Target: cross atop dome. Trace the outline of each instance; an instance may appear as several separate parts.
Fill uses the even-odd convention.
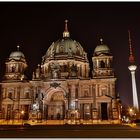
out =
[[[65,20],[65,31],[69,32],[68,31],[68,25],[67,27],[68,20]]]
[[[68,20],[65,20],[65,28],[63,34],[63,38],[70,37],[70,34],[68,30],[68,24],[67,26]]]
[[[17,47],[17,51],[19,51],[20,46],[18,44]]]
[[[103,38],[100,38],[100,43],[103,44]]]

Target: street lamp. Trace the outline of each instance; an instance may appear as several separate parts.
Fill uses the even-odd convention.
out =
[[[23,109],[21,112],[21,114],[22,124],[23,126],[23,121],[24,113],[25,113]]]
[[[129,114],[131,118],[131,120],[132,120],[136,119],[136,115],[137,115],[134,109],[133,108],[129,108]]]
[[[131,113],[133,111],[131,107],[129,110]]]
[[[135,111],[131,108],[129,108],[129,113],[131,117],[133,116],[134,112],[132,111]]]
[[[13,110],[12,113],[12,124],[14,124],[15,112],[15,110]]]

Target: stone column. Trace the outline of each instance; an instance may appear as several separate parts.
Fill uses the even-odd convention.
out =
[[[75,107],[75,92],[76,88],[75,85],[71,85],[71,92],[70,105],[73,103],[74,103],[74,107],[73,110]],[[70,108],[71,108],[71,107],[70,106]]]
[[[64,108],[63,106],[64,110],[64,119],[67,118],[67,114],[68,106],[68,100],[64,100]]]
[[[83,104],[80,103],[80,118],[83,119]]]
[[[96,108],[96,85],[92,85],[91,88],[92,88],[92,92],[93,104],[93,108]]]
[[[86,73],[85,74],[87,79],[89,76],[89,66],[90,65],[86,64]]]
[[[82,77],[85,77],[85,65],[83,63],[82,68]]]
[[[87,72],[86,67],[86,63],[84,66],[84,70],[85,74],[84,72],[84,76],[86,79],[86,74]]]
[[[109,84],[110,90],[110,96],[114,96],[113,95],[112,92],[113,94],[112,88],[112,84]]]
[[[6,63],[6,71],[5,69],[6,73],[9,72],[8,69],[8,65]]]
[[[97,113],[98,111],[98,119],[101,119],[101,103],[98,103],[97,107],[98,105]]]
[[[99,96],[98,84],[96,84],[95,87],[95,93],[96,91],[95,95],[98,96]]]
[[[112,87],[112,96],[115,97],[115,84],[113,82]]]
[[[44,120],[45,117],[45,115],[44,112],[45,114],[44,109],[45,111],[44,106],[44,99],[43,101],[43,107],[42,105],[43,108],[42,117]]]
[[[6,88],[4,86],[3,91],[3,98],[6,98]]]
[[[98,59],[94,61],[96,61],[96,65],[98,69],[99,67],[99,60]]]
[[[78,71],[77,76],[80,77],[81,76],[80,73],[80,65],[77,65]]]
[[[108,103],[109,105],[109,114],[108,118],[112,120],[113,116],[111,115],[113,115],[112,104],[112,98],[110,103]]]
[[[17,86],[15,89],[15,100],[17,100]]]

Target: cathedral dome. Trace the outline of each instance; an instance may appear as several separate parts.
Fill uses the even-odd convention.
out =
[[[59,79],[76,78],[89,78],[89,63],[87,58],[87,54],[84,50],[80,43],[77,41],[73,40],[70,38],[70,34],[68,30],[67,23],[69,21],[65,20],[65,28],[63,34],[63,38],[60,39],[55,42],[54,41],[48,49],[46,53],[42,58],[41,69],[41,79],[45,80],[48,79]],[[34,74],[34,80],[37,76],[37,73]]]
[[[25,58],[24,54],[20,51],[19,52],[19,46],[17,46],[17,48],[18,50],[13,52],[12,51],[9,57],[12,58]]]
[[[84,60],[88,61],[87,60],[87,59],[85,51],[84,52],[83,48],[80,43],[76,41],[71,39],[70,36],[70,34],[67,27],[67,19],[65,22],[65,29],[63,33],[63,38],[58,40],[57,41],[52,43],[52,44],[48,49],[45,56],[44,55],[45,59],[66,59],[70,57],[71,58],[78,58]]]
[[[52,43],[52,44],[49,48],[46,54],[48,56],[46,57],[51,57],[51,55],[55,55],[55,57],[59,56],[59,55],[63,56],[61,55],[66,56],[64,55],[71,56],[75,56],[73,55],[77,56],[81,56],[82,57],[85,52],[84,51],[82,47],[79,42],[76,41],[69,38],[64,38],[59,40],[58,40],[54,43]]]
[[[96,47],[94,51],[95,56],[96,55],[105,54],[110,54],[110,50],[108,46],[104,44],[103,43],[103,39],[100,39],[101,43],[101,44]]]
[[[11,58],[20,57],[24,58],[25,57],[23,53],[19,51],[14,51],[16,52],[12,52],[10,55]]]

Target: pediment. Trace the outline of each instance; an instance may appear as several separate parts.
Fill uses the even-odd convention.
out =
[[[4,100],[2,101],[8,103],[6,102],[10,103],[13,103],[13,100],[9,98],[4,98],[6,99],[2,99]]]
[[[112,99],[112,97],[105,95],[104,95],[100,97],[105,98]]]
[[[98,97],[97,100],[106,101],[111,101],[112,99],[112,98],[106,95],[105,95]]]

